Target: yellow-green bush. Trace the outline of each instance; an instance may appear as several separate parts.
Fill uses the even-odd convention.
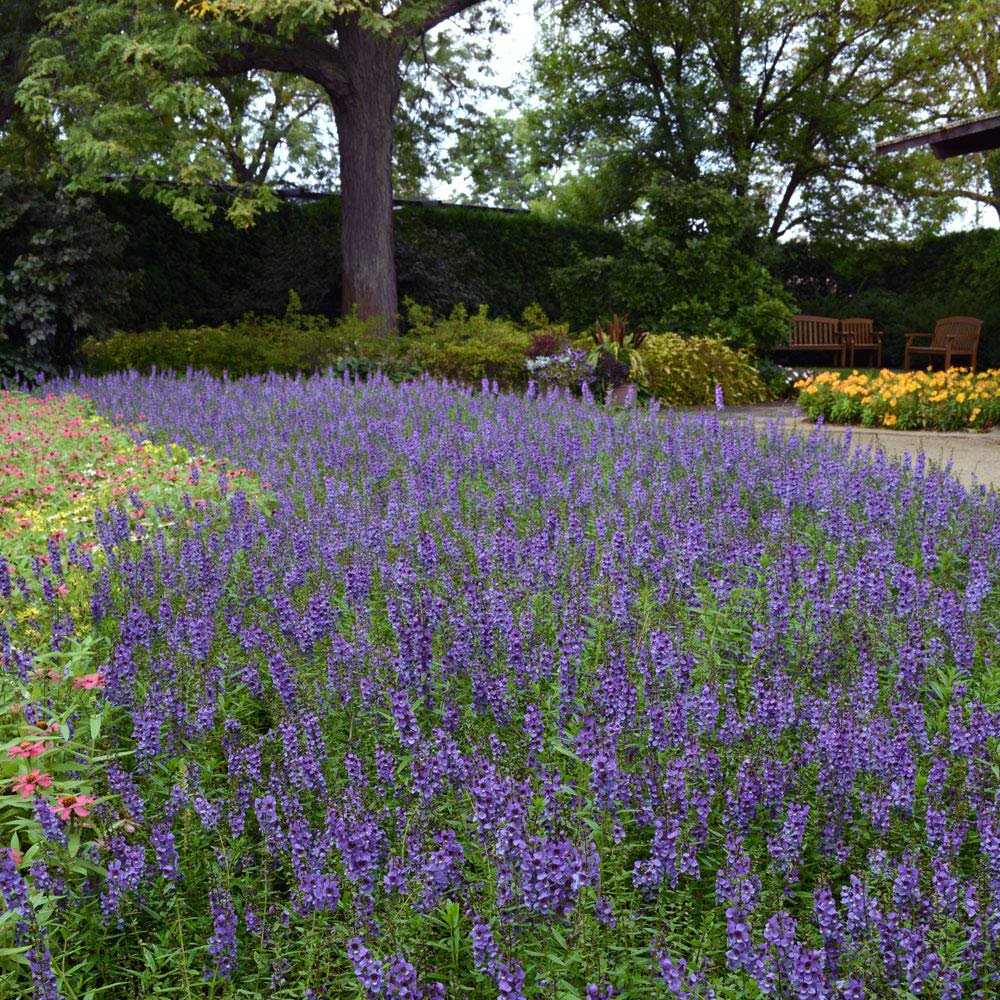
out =
[[[151,369],[183,371],[190,367],[207,370],[216,376],[225,371],[234,377],[271,371],[288,374],[321,370],[346,357],[393,363],[400,351],[400,338],[351,317],[332,324],[324,318],[302,314],[297,298],[293,294],[285,317],[268,317],[249,314],[238,321],[216,327],[204,326],[175,329],[165,328],[139,333],[120,333],[108,339],[85,341],[81,351],[86,368],[97,374],[126,369],[147,372]]]
[[[721,386],[725,403],[732,405],[760,402],[768,398],[768,390],[745,355],[714,338],[704,337],[685,338],[673,333],[650,335],[641,350],[650,392],[665,404],[674,406],[711,404],[715,399],[715,385]]]
[[[459,305],[446,317],[435,318],[431,310],[408,301],[403,337],[351,316],[330,324],[325,318],[303,314],[294,294],[284,318],[249,315],[230,324],[118,334],[106,340],[85,342],[82,351],[85,368],[96,374],[128,369],[148,372],[152,367],[183,372],[189,367],[237,377],[274,371],[280,373],[312,372],[329,367],[362,375],[381,369],[392,377],[406,378],[423,372],[476,385],[485,377],[509,388],[527,384],[526,354],[535,332],[548,329],[565,341],[568,335],[564,327],[553,328],[537,305],[526,310],[520,323],[491,317],[485,307],[471,314]]]
[[[470,315],[462,305],[454,308],[449,316],[435,319],[430,309],[407,302],[407,333],[403,342],[404,357],[409,364],[438,377],[455,379],[474,384],[486,378],[508,388],[523,385],[527,382],[526,354],[536,331],[550,327],[544,314],[537,307],[526,310],[521,323],[490,317],[485,306]]]

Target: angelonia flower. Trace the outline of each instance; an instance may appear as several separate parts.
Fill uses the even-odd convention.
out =
[[[502,1000],[527,1000],[522,990],[525,978],[524,971],[517,962],[509,962],[500,967],[497,974],[497,983],[498,997]]]
[[[115,500],[80,523],[80,537],[45,546],[16,571],[0,537],[0,698],[7,801],[23,826],[0,852],[0,882],[18,961],[13,995],[46,995],[43,914],[51,943],[87,931],[89,945],[141,968],[141,947],[176,948],[179,921],[189,960],[233,994],[433,998],[448,992],[516,998],[565,992],[600,1000],[626,992],[704,1000],[730,991],[784,998],[988,996],[1000,952],[1000,813],[991,761],[1000,732],[995,685],[1000,535],[1000,495],[964,485],[918,455],[899,462],[813,427],[761,427],[718,412],[682,413],[601,407],[571,355],[531,365],[536,384],[524,395],[500,392],[490,371],[476,388],[422,378],[398,384],[381,375],[213,379],[199,372],[59,380],[51,391],[85,393],[95,411],[159,446],[176,442],[191,455],[153,497],[130,493],[126,464],[113,462]],[[627,972],[601,956],[630,954]],[[84,980],[71,986],[81,996],[103,984]]]
[[[377,960],[363,943],[361,939],[356,937],[349,941],[347,947],[347,955],[353,967],[359,983],[369,996],[378,996],[383,990],[383,975],[381,962]]]
[[[57,806],[53,806],[47,799],[36,796],[33,800],[33,816],[44,836],[50,841],[65,846],[67,839],[64,825],[56,815]]]
[[[181,878],[179,862],[174,835],[167,820],[154,825],[150,835],[150,840],[154,850],[157,864],[163,879],[173,882]]]
[[[499,975],[500,963],[500,954],[491,928],[488,922],[477,914],[471,913],[472,927],[471,933],[473,952],[473,957],[476,969],[495,981]]]
[[[237,967],[237,918],[230,895],[226,890],[220,888],[210,890],[209,899],[212,918],[213,932],[208,944],[208,954],[213,959],[215,974],[230,980]]]
[[[136,893],[146,869],[146,851],[142,845],[129,844],[124,838],[115,836],[109,840],[108,847],[110,856],[101,897],[101,909],[105,918],[109,919],[117,914],[124,899]]]

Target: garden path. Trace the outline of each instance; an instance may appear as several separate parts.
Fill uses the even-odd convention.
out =
[[[930,462],[943,465],[951,462],[951,473],[967,487],[980,483],[1000,489],[1000,426],[983,433],[968,432],[896,431],[880,428],[852,426],[852,441],[858,449],[873,445],[892,457],[913,456],[922,450]],[[813,422],[800,416],[793,402],[726,407],[722,415],[731,418],[750,418],[762,425],[774,420],[780,420],[788,431],[813,428]],[[830,433],[841,438],[846,428],[838,425],[826,425]]]

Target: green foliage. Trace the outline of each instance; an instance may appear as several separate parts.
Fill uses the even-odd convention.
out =
[[[341,54],[337,33],[354,17],[369,36],[397,35],[399,94],[394,123],[394,179],[400,190],[415,195],[431,177],[445,178],[451,168],[440,147],[455,128],[469,129],[480,116],[478,98],[499,92],[474,68],[489,61],[489,36],[498,24],[479,19],[480,31],[425,33],[434,6],[412,3],[385,13],[369,3],[308,0],[277,3],[162,3],[157,0],[62,0],[42,5],[15,0],[28,14],[17,19],[0,14],[0,125],[6,95],[4,37],[17,29],[20,77],[26,77],[19,97],[27,119],[53,134],[56,151],[47,166],[90,190],[107,190],[109,177],[126,176],[150,181],[143,193],[167,205],[178,220],[203,227],[223,209],[237,226],[249,225],[275,206],[268,184],[293,181],[330,182],[339,167],[332,102],[344,88],[324,88],[319,81],[357,70],[358,49]],[[228,185],[226,198],[214,197],[208,183]],[[307,37],[308,69],[303,70],[302,39]],[[359,74],[351,79],[352,90],[369,77]]]
[[[714,338],[708,337],[684,338],[672,332],[651,336],[642,349],[649,391],[664,403],[673,406],[712,404],[716,385],[721,386],[725,404],[736,405],[763,402],[771,394],[746,356]]]
[[[521,324],[489,316],[487,307],[482,306],[471,315],[462,304],[455,307],[448,316],[435,319],[432,310],[407,301],[405,356],[415,366],[435,376],[454,379],[474,384],[484,379],[495,380],[503,387],[526,385],[529,372],[524,362],[538,328],[530,328],[539,320],[534,310],[525,317],[528,322]]]
[[[40,376],[44,377],[55,376],[58,372],[53,366],[39,359],[37,355],[31,354],[23,347],[15,348],[11,345],[6,343],[0,343],[0,386],[4,386],[36,381]]]
[[[0,172],[0,342],[6,342],[10,354],[19,356],[25,366],[38,365],[52,359],[65,359],[79,336],[89,333],[98,334],[108,329],[125,298],[126,277],[122,267],[122,241],[117,231],[89,199],[69,197],[62,192],[50,192],[14,179],[10,174]]]
[[[618,255],[622,246],[622,236],[609,229],[561,220],[549,220],[530,213],[507,213],[470,208],[423,206],[405,206],[396,212],[397,266],[400,293],[432,306],[439,313],[448,312],[455,304],[488,305],[493,314],[515,318],[534,302],[547,314],[567,321],[580,330],[604,310],[571,319],[565,308],[565,300],[555,280],[556,272],[582,256]]]
[[[717,337],[737,347],[764,347],[777,342],[791,314],[785,293],[769,271],[770,249],[758,239],[759,215],[718,188],[698,188],[678,183],[658,185],[656,196],[649,201],[650,216],[628,232],[623,253],[583,259],[556,274],[564,315],[573,326],[610,311],[627,311],[637,322],[651,329]]]
[[[268,373],[315,372],[329,368],[363,378],[379,370],[398,380],[423,373],[476,385],[485,378],[507,387],[525,385],[529,374],[525,361],[534,336],[554,329],[537,306],[526,309],[520,323],[490,316],[486,305],[471,313],[461,304],[444,317],[435,317],[433,309],[407,301],[406,336],[400,337],[372,321],[363,321],[352,315],[331,323],[326,318],[303,313],[299,297],[293,292],[284,316],[279,318],[248,314],[238,321],[221,325],[169,328],[137,333],[121,333],[104,340],[89,339],[83,346],[82,355],[87,369],[98,374],[131,369],[139,371],[201,369],[233,377]],[[556,326],[554,332],[565,341],[567,329]]]
[[[243,232],[221,222],[203,232],[191,232],[176,222],[166,208],[132,193],[103,196],[100,203],[108,215],[125,228],[128,259],[134,269],[135,293],[120,321],[122,328],[142,330],[159,326],[214,325],[235,320],[247,312],[277,314],[282,311],[290,288],[298,290],[306,311],[334,318],[340,311],[340,201],[336,195],[308,202],[284,202]],[[394,213],[399,297],[409,296],[446,315],[456,304],[487,305],[493,315],[516,317],[534,301],[549,315],[559,314],[559,297],[551,279],[554,271],[572,262],[577,255],[616,254],[622,238],[609,230],[541,219],[532,215],[424,205],[404,205]],[[598,313],[590,313],[581,325],[591,322]]]
[[[141,333],[119,334],[104,340],[90,340],[83,345],[82,354],[87,368],[98,373],[129,369],[146,372],[152,369],[182,371],[190,367],[207,370],[217,376],[227,371],[231,377],[269,372],[291,373],[321,370],[343,358],[363,357],[374,363],[384,354],[387,361],[391,360],[390,339],[370,323],[363,323],[351,317],[341,323],[331,324],[325,318],[302,314],[298,297],[293,295],[283,318],[248,315],[235,322],[216,327],[204,326],[171,329],[167,327]]]
[[[1000,367],[1000,231],[984,229],[931,237],[912,243],[878,241],[842,246],[829,243],[792,242],[781,247],[776,272],[795,299],[798,312],[841,317],[861,316],[872,318],[885,336],[884,363],[890,367],[901,367],[906,333],[931,332],[937,319],[951,315],[970,315],[984,320],[978,360],[979,368]]]
[[[804,4],[796,0],[713,2],[682,0],[667,6],[655,0],[611,4],[598,0],[570,0],[546,7],[532,65],[530,107],[517,119],[499,115],[478,137],[466,138],[461,149],[479,193],[518,191],[508,180],[513,173],[531,193],[573,218],[622,223],[646,212],[646,197],[666,178],[697,189],[720,184],[735,200],[756,202],[764,212],[761,235],[774,239],[794,230],[854,235],[930,228],[955,209],[955,194],[925,182],[934,172],[928,161],[877,157],[871,135],[897,135],[927,118],[932,107],[953,115],[947,90],[957,74],[942,74],[941,65],[959,65],[957,57],[936,61],[924,51],[931,12],[948,22],[957,7],[919,0],[851,5],[848,11],[836,0]],[[977,37],[970,36],[960,64],[985,46]],[[985,12],[969,21],[996,22],[995,12]],[[507,149],[491,163],[490,154],[505,144]]]

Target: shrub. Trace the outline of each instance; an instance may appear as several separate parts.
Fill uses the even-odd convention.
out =
[[[569,333],[564,326],[553,326],[538,307],[527,308],[520,323],[491,317],[485,305],[472,313],[458,305],[446,317],[435,317],[432,309],[406,300],[405,337],[379,330],[379,325],[350,316],[334,322],[304,313],[294,292],[284,317],[276,318],[248,314],[235,323],[119,334],[103,341],[91,340],[84,344],[83,357],[86,368],[96,374],[132,369],[142,372],[158,369],[182,372],[190,368],[233,377],[271,372],[290,374],[331,369],[363,378],[379,370],[397,381],[423,373],[476,385],[485,378],[507,387],[525,386],[530,374],[524,363],[532,341],[551,340],[567,346]]]
[[[635,322],[650,329],[673,330],[687,336],[713,335],[736,347],[768,347],[778,341],[790,318],[789,298],[769,269],[771,246],[760,235],[762,220],[753,208],[714,187],[665,182],[651,193],[645,220],[628,228],[622,250],[611,255],[584,257],[554,273],[553,280],[561,296],[561,316],[578,327],[609,311],[628,312]]]
[[[529,359],[551,358],[560,354],[568,348],[565,332],[557,329],[545,329],[533,332],[526,354]]]
[[[88,198],[72,198],[60,192],[27,185],[0,171],[0,340],[6,356],[0,363],[3,370],[23,374],[46,367],[50,362],[63,363],[74,353],[79,337],[108,332],[126,300],[127,278],[123,268],[123,240],[118,231]]]
[[[296,294],[292,294],[284,317],[266,317],[248,314],[236,322],[215,327],[201,326],[175,329],[167,328],[140,333],[122,333],[102,341],[92,340],[83,344],[82,355],[87,369],[99,373],[130,369],[147,372],[153,369],[183,371],[190,367],[220,375],[225,372],[234,377],[272,371],[289,374],[321,370],[345,358],[364,359],[364,367],[393,367],[399,352],[399,338],[379,331],[374,325],[349,317],[332,325],[326,318],[303,314]]]
[[[814,373],[808,370],[797,369],[776,363],[770,359],[757,357],[753,362],[758,375],[772,398],[779,399],[788,398],[796,394],[795,384],[809,377]]]
[[[704,337],[684,338],[672,332],[651,336],[642,349],[649,391],[667,405],[707,405],[714,401],[716,384],[721,387],[725,403],[733,405],[761,402],[769,397],[768,390],[746,356],[714,338]]]
[[[567,334],[566,328],[552,328],[543,314],[536,309],[526,310],[521,323],[491,317],[485,305],[471,313],[462,305],[456,306],[447,317],[435,318],[431,310],[407,300],[406,327],[404,357],[413,365],[435,376],[475,384],[486,378],[508,388],[525,385],[530,375],[525,362],[534,339],[542,332],[565,341]]]
[[[981,430],[1000,422],[1000,369],[975,373],[959,368],[951,368],[945,371],[893,373],[887,370],[875,374],[824,372],[795,384],[801,390],[797,401],[803,412],[814,419],[820,417],[834,423],[851,423],[900,429],[956,430],[964,427]]]

